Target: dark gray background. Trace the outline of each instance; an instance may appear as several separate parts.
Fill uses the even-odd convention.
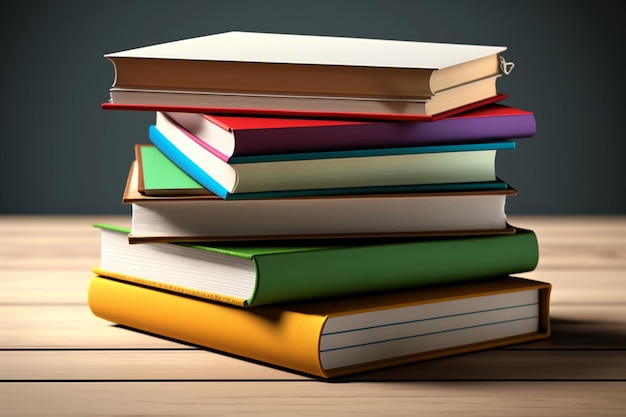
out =
[[[0,147],[0,213],[104,214],[130,212],[120,201],[135,142],[147,143],[147,128],[154,118],[154,113],[100,110],[113,80],[113,66],[101,56],[105,53],[174,40],[233,30],[365,37],[408,40],[507,45],[506,59],[517,63],[512,75],[499,80],[499,89],[510,96],[504,103],[535,112],[539,128],[534,138],[519,140],[517,150],[500,152],[497,161],[498,174],[520,192],[507,205],[508,214],[604,214],[626,213],[624,194],[626,136],[623,129],[624,105],[624,68],[621,63],[624,47],[624,2],[513,1],[356,1],[327,0],[307,1],[250,0],[206,1],[154,1],[72,1],[50,2],[16,1],[4,6],[0,19],[1,41]]]

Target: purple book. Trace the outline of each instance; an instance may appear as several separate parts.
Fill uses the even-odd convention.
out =
[[[536,121],[532,112],[500,104],[492,104],[457,115],[434,121],[356,121],[314,119],[209,115],[201,113],[175,112],[165,112],[168,116],[215,153],[221,154],[225,161],[234,156],[278,154],[345,150],[408,147],[467,143],[530,137],[536,133]]]

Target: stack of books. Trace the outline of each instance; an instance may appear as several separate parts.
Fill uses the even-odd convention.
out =
[[[495,153],[515,149],[515,139],[532,137],[536,130],[534,113],[497,103],[507,96],[497,93],[496,80],[513,66],[502,59],[502,47],[297,35],[231,32],[161,44],[105,55],[113,63],[116,76],[105,109],[153,111],[156,119],[148,129],[149,143],[137,143],[122,201],[132,206],[131,228],[96,223],[101,232],[101,260],[89,289],[88,302],[94,315],[118,324],[309,375],[326,378],[548,337],[550,284],[513,276],[534,269],[539,259],[536,233],[508,224],[504,203],[517,192],[495,175]]]

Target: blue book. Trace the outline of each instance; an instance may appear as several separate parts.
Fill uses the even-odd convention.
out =
[[[149,127],[149,136],[152,143],[184,172],[204,187],[223,199],[234,199],[348,194],[357,193],[419,191],[415,187],[426,187],[425,191],[435,191],[439,188],[444,189],[452,184],[467,184],[467,188],[475,188],[477,184],[485,184],[486,188],[499,184],[496,177],[495,164],[496,150],[515,149],[515,141],[503,141],[448,145],[339,151],[249,156],[232,158],[227,162],[214,153],[198,139],[162,113],[157,113],[156,124]]]

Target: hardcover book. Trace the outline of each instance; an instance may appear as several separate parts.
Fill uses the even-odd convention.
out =
[[[357,115],[406,115],[424,119],[485,100],[497,100],[496,78],[501,74],[509,72],[500,55],[507,47],[323,36],[242,32],[235,31],[181,40],[127,50],[104,55],[114,66],[115,77],[110,93],[110,103],[119,105],[201,107],[233,112],[245,112],[251,109],[267,112],[307,113],[316,115],[350,113]]]
[[[205,188],[177,166],[157,148],[151,144],[135,144],[135,152],[138,180],[138,189],[141,194],[147,196],[184,196],[201,195],[217,197],[214,193]],[[375,186],[344,189],[306,190],[294,190],[289,192],[290,197],[318,195],[325,196],[404,193],[439,192],[491,190],[500,190],[508,188],[507,184],[497,178],[496,181],[435,184],[422,184],[395,186]],[[284,197],[285,193],[277,192],[259,192],[257,193],[245,193],[237,195],[230,195],[228,199],[251,198]]]
[[[326,194],[329,189],[339,190],[352,188],[476,182],[496,181],[495,166],[496,150],[515,149],[515,141],[503,141],[450,145],[334,151],[330,152],[263,155],[231,157],[227,162],[222,154],[217,154],[201,140],[187,131],[163,113],[158,111],[156,125],[150,126],[149,135],[151,142],[165,155],[198,183],[223,199],[263,192],[274,192],[288,197],[294,192],[306,191],[310,195]]]
[[[329,378],[413,362],[498,347],[545,338],[550,334],[549,306],[550,284],[521,278],[505,277],[478,282],[432,287],[425,289],[378,293],[367,296],[334,298],[309,302],[242,308],[95,276],[89,285],[88,302],[94,316],[151,334],[201,346],[311,376]]]
[[[167,116],[225,160],[238,156],[335,151],[342,150],[394,148],[493,141],[497,140],[526,138],[534,135],[536,131],[536,121],[532,112],[500,104],[492,104],[433,122],[402,122],[300,118],[285,118],[217,115],[186,112],[167,112]]]
[[[338,195],[224,200],[214,195],[167,195],[181,188],[161,190],[162,196],[147,196],[138,191],[137,161],[131,165],[122,201],[132,206],[132,231],[129,238],[133,243],[149,241],[205,241],[281,239],[301,239],[408,236],[423,235],[457,235],[511,233],[512,229],[507,223],[505,208],[507,198],[516,195],[516,191],[503,182],[472,184],[449,184],[435,191],[425,188],[421,190],[388,190],[370,194],[346,194]]]
[[[234,243],[151,243],[131,244],[128,240],[129,229],[103,224],[95,224],[101,231],[101,264],[93,269],[97,274],[241,306],[250,306],[352,294],[483,279],[534,270],[538,261],[538,243],[533,231],[521,229],[512,234],[439,238],[375,239],[359,239],[342,242],[338,240],[274,242],[265,241]]]

